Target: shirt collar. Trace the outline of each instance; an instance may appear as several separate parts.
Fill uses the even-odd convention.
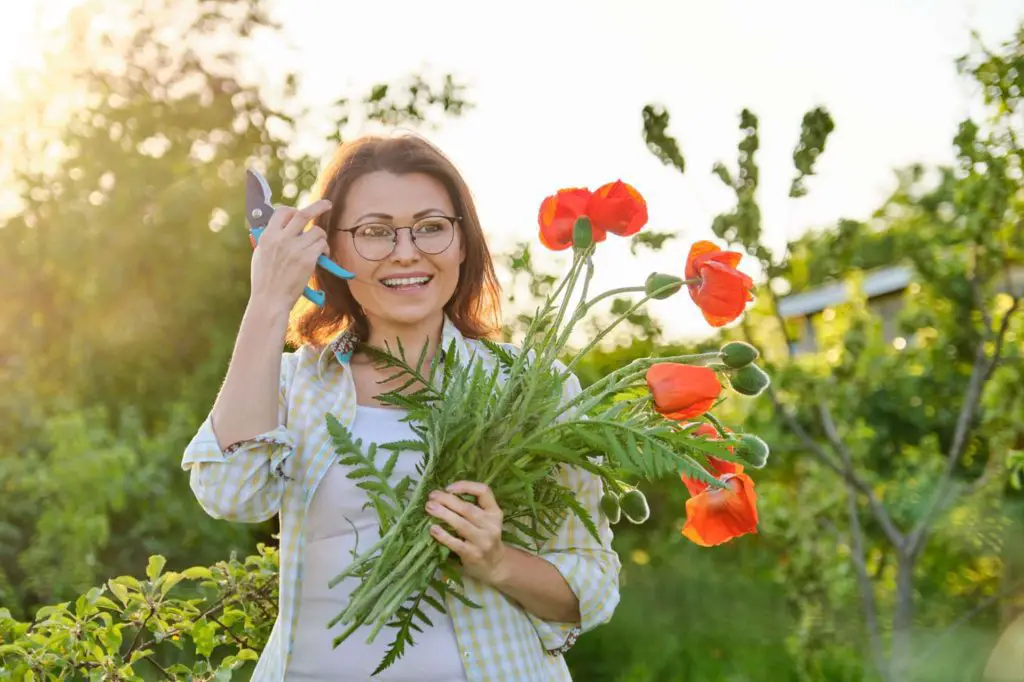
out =
[[[318,375],[322,381],[326,367],[333,359],[343,367],[347,367],[354,349],[360,340],[354,331],[350,328],[342,331],[333,338],[329,343],[325,345],[319,356],[317,365]],[[442,354],[442,359],[450,346],[454,343],[456,355],[464,362],[469,360],[469,353],[465,338],[446,314],[443,319],[442,336],[439,350]]]

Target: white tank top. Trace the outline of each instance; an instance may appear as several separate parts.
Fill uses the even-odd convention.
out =
[[[358,585],[357,578],[348,578],[329,590],[328,582],[350,564],[358,533],[358,551],[366,551],[379,539],[376,511],[362,506],[368,502],[368,495],[346,476],[350,468],[335,463],[324,476],[311,502],[306,521],[306,540],[302,583],[298,603],[298,617],[291,661],[285,678],[290,682],[325,681],[422,682],[462,682],[466,679],[451,618],[427,606],[425,612],[434,627],[417,622],[424,632],[413,632],[415,646],[407,646],[404,655],[386,670],[371,679],[370,674],[378,666],[394,636],[395,628],[383,627],[371,644],[365,642],[372,628],[366,625],[352,634],[334,650],[331,640],[345,629],[340,623],[328,630],[326,624],[345,608],[350,592]],[[362,440],[364,445],[416,438],[408,423],[400,421],[406,411],[392,408],[359,406],[352,428],[353,437]],[[416,466],[422,455],[412,451],[401,451],[390,482],[395,485],[405,474],[417,480]],[[381,464],[390,455],[390,451],[380,450],[377,456]]]

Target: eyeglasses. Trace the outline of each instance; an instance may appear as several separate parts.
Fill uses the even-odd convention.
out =
[[[371,261],[380,261],[391,255],[397,243],[397,230],[408,229],[413,242],[417,249],[426,255],[437,255],[443,252],[453,243],[456,223],[462,217],[456,217],[436,215],[423,218],[411,226],[395,226],[385,223],[366,223],[338,231],[351,233],[356,251],[364,258]]]

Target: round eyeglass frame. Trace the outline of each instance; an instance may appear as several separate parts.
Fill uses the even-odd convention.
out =
[[[353,240],[353,246],[360,257],[372,262],[378,262],[391,256],[397,246],[399,229],[408,229],[413,244],[421,254],[435,256],[444,253],[454,242],[455,229],[459,227],[463,216],[452,216],[437,214],[425,216],[411,226],[387,225],[393,229],[395,234],[391,249],[384,255],[378,258],[369,258],[359,251],[354,233],[358,229],[367,225],[376,224],[388,224],[384,223],[367,222],[344,229],[339,228],[335,231],[349,233]],[[420,222],[429,218],[443,218],[450,222],[453,230],[451,239],[444,249],[437,252],[427,252],[420,248],[413,233],[413,228]]]

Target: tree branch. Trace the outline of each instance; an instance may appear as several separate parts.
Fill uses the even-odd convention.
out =
[[[851,529],[851,551],[859,588],[862,594],[865,617],[865,624],[868,632],[869,644],[876,669],[885,682],[890,682],[888,663],[885,657],[878,626],[877,601],[872,586],[865,559],[866,555],[854,491],[849,486],[846,490]],[[831,531],[839,542],[844,536],[829,518],[820,517],[818,521],[820,525]]]
[[[921,551],[928,531],[940,512],[946,509],[955,497],[954,476],[962,458],[981,399],[983,388],[1001,360],[1002,348],[1011,319],[1018,309],[1021,299],[1016,296],[1003,318],[994,340],[995,346],[991,359],[985,353],[986,338],[979,341],[963,403],[960,410],[947,457],[945,468],[935,491],[929,500],[921,517],[908,538],[907,552],[912,556]]]
[[[862,596],[866,627],[868,631],[869,641],[877,671],[884,679],[889,680],[889,671],[882,644],[878,621],[876,598],[868,571],[866,560],[866,549],[859,516],[856,492],[847,486],[847,508],[851,532],[852,556],[858,583]]]
[[[810,452],[822,463],[838,475],[850,486],[866,497],[873,516],[878,522],[888,539],[898,548],[903,547],[904,537],[893,521],[887,510],[866,481],[849,468],[840,464],[811,437],[779,399],[773,387],[769,387],[767,392],[777,412]]]

